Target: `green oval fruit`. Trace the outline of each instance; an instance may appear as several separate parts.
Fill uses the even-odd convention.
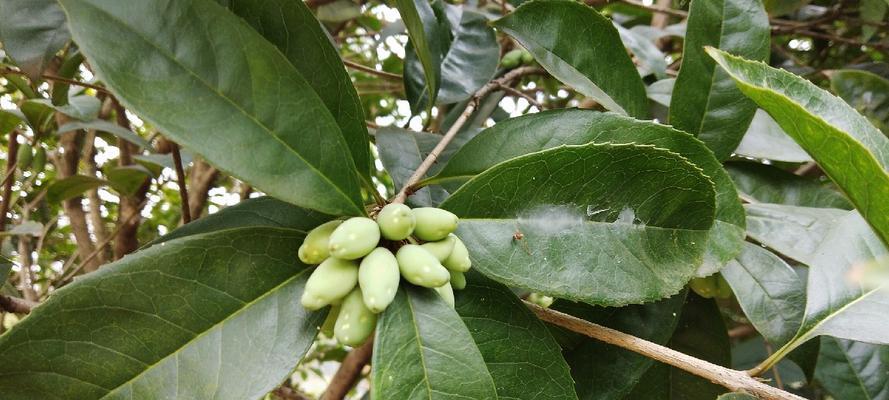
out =
[[[360,288],[355,288],[344,300],[335,324],[334,332],[337,339],[340,343],[351,346],[357,346],[363,343],[370,335],[373,331],[375,327],[377,319],[377,315],[367,308],[363,301],[362,293]]]
[[[424,243],[420,246],[422,247],[431,253],[441,262],[448,258],[454,249],[456,236],[452,235],[448,235],[448,237],[438,241]]]
[[[461,290],[465,289],[466,285],[466,279],[464,273],[456,271],[449,270],[450,276],[450,282],[453,289],[457,290]]]
[[[352,260],[360,258],[370,253],[378,245],[380,238],[380,231],[376,222],[371,219],[363,217],[354,217],[347,220],[334,230],[329,239],[329,247],[330,255],[338,258]]]
[[[448,304],[453,308],[455,308],[455,301],[453,289],[451,283],[445,283],[447,284],[434,288],[434,289],[445,301]]]
[[[27,169],[30,165],[33,157],[32,146],[28,143],[21,143],[16,153],[17,157],[16,164],[19,169],[23,170]]]
[[[521,63],[522,59],[522,49],[515,49],[506,53],[502,58],[500,63],[502,68],[511,69],[517,67]]]
[[[467,272],[472,266],[468,250],[461,240],[458,237],[454,236],[455,239],[454,248],[448,258],[444,260],[443,264],[447,269],[459,272]]]
[[[387,248],[377,247],[360,262],[358,279],[362,292],[365,305],[374,313],[380,313],[391,303],[396,294],[400,280],[400,271],[396,257]]]
[[[717,290],[716,297],[721,299],[725,299],[729,298],[734,294],[729,284],[721,274],[716,274]]]
[[[429,207],[417,208],[412,210],[414,216],[416,220],[416,226],[413,233],[417,238],[426,241],[437,241],[443,239],[456,230],[458,222],[458,217],[454,214],[448,211],[442,209]]]
[[[340,305],[332,305],[325,320],[320,329],[321,333],[330,338],[334,338],[334,331],[335,323],[338,317],[340,309]]]
[[[521,53],[521,62],[526,65],[530,64],[534,62],[534,58],[532,54],[526,50],[522,50]]]
[[[299,259],[306,264],[319,264],[329,257],[329,239],[332,233],[343,222],[339,220],[334,220],[323,224],[311,230],[306,236],[298,251]]]
[[[36,174],[41,172],[44,170],[47,159],[47,155],[46,151],[42,146],[38,146],[35,151],[33,159],[31,163],[31,167],[32,171]]]
[[[689,287],[696,293],[700,296],[706,298],[713,298],[718,292],[718,283],[714,276],[710,276],[702,278],[696,278],[692,279],[689,283]]]
[[[410,208],[403,204],[397,204],[393,203],[384,206],[377,216],[377,223],[382,236],[387,239],[397,241],[405,239],[410,236],[414,229],[416,221]]]
[[[409,244],[401,247],[397,252],[396,256],[401,274],[408,281],[416,285],[432,288],[443,285],[449,281],[450,277],[449,273],[433,255],[418,245]]]
[[[331,257],[320,264],[311,275],[306,284],[301,300],[304,307],[310,310],[317,310],[346,296],[357,285],[358,275],[358,263],[354,261],[335,258]]]

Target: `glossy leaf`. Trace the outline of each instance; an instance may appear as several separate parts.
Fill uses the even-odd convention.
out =
[[[746,157],[793,163],[802,163],[812,161],[812,157],[787,135],[774,119],[761,109],[757,109],[749,126],[740,143],[733,153]]]
[[[63,105],[55,105],[48,99],[41,99],[33,101],[42,103],[61,113],[78,120],[85,121],[95,120],[97,118],[102,105],[100,100],[94,96],[86,95],[79,95],[70,97],[67,104]]]
[[[1,0],[0,5],[0,40],[3,44],[3,49],[32,80],[37,81],[56,52],[60,50],[70,38],[65,22],[65,15],[55,0]]]
[[[663,79],[667,78],[666,71],[668,67],[664,53],[655,45],[655,42],[633,31],[615,23],[614,25],[618,32],[622,41],[626,47],[630,49],[640,63],[640,75],[645,76],[653,73],[658,79]]]
[[[494,382],[472,337],[456,312],[432,290],[403,285],[392,304],[382,313],[377,325],[372,362],[371,391],[373,399],[440,399],[453,398],[498,399]]]
[[[745,162],[727,163],[725,167],[735,184],[737,190],[745,196],[752,202],[769,203],[797,206],[810,207],[851,209],[852,205],[841,193],[829,186],[817,180],[799,176],[776,167],[763,164]]]
[[[562,340],[565,358],[569,363],[579,399],[595,400],[621,399],[630,392],[646,372],[655,364],[653,360],[633,352],[573,333],[562,331],[565,336]],[[599,307],[559,300],[554,303],[552,308],[572,315],[664,346],[670,339],[679,321],[679,315],[685,300],[685,291],[670,298],[643,305],[633,305],[619,308],[611,307]]]
[[[375,137],[380,159],[388,173],[392,177],[396,190],[400,190],[408,180],[434,145],[441,139],[440,135],[422,132],[415,132],[397,128],[385,127],[377,130]],[[421,188],[408,198],[408,203],[413,206],[437,206],[449,195],[443,188],[435,186]],[[445,150],[440,159],[446,160],[449,152]],[[427,146],[431,143],[432,147]]]
[[[47,188],[47,200],[52,203],[56,203],[79,196],[88,190],[96,188],[108,182],[94,177],[82,175],[74,175],[69,177],[53,181]]]
[[[765,60],[769,57],[770,29],[768,17],[760,0],[699,0],[691,2],[681,67],[676,82],[670,107],[669,122],[677,128],[696,135],[710,147],[719,160],[727,159],[740,142],[755,112],[755,104],[741,93],[726,72],[718,68],[716,64],[705,52],[704,46],[712,46],[753,60]]]
[[[747,211],[747,233],[749,237],[785,256],[806,264],[810,263],[817,248],[831,229],[847,214],[846,210],[823,208],[817,208],[786,206],[774,204],[749,204],[744,206]]]
[[[841,70],[832,72],[829,76],[831,80],[831,89],[851,106],[864,116],[868,118],[874,125],[882,130],[884,134],[889,135],[889,80],[870,72],[862,70]]]
[[[436,100],[440,85],[441,75],[441,63],[442,45],[440,39],[443,32],[435,12],[428,0],[394,0],[410,38],[409,47],[414,51],[422,66],[426,84],[425,96],[427,107],[430,111]],[[412,87],[406,80],[405,87]],[[415,98],[423,98],[423,95],[416,95]]]
[[[73,36],[96,72],[125,104],[177,142],[198,152],[211,163],[271,195],[298,205],[333,214],[364,214],[357,176],[347,144],[333,117],[308,83],[276,48],[238,18],[210,0],[189,0],[168,4],[155,0],[127,4],[109,0],[62,0]],[[174,103],[181,105],[172,113],[169,105]]]
[[[496,386],[499,399],[576,399],[571,373],[561,353],[561,349],[542,322],[532,313],[515,294],[506,287],[478,274],[471,274],[465,289],[456,292],[456,309],[478,347]]]
[[[650,146],[591,144],[579,146],[563,146],[526,155],[502,162],[471,180],[440,205],[461,217],[458,233],[470,250],[474,268],[501,283],[557,297],[604,305],[621,305],[656,300],[678,293],[702,262],[714,213],[714,190],[711,182],[698,168],[674,153]],[[512,238],[517,230],[525,236],[520,241]]]
[[[365,122],[364,112],[357,93],[338,53],[326,31],[315,18],[305,2],[298,0],[239,0],[232,2],[229,8],[237,15],[241,17],[267,40],[277,47],[290,63],[309,84],[333,116],[347,143],[356,166],[362,174],[368,175],[370,168],[369,139]],[[319,18],[323,8],[319,7]],[[327,5],[334,7],[336,3]]]
[[[5,399],[63,398],[80,399],[183,398],[257,399],[278,385],[287,376],[311,344],[324,313],[307,313],[298,301],[309,271],[293,257],[293,246],[302,239],[302,234],[288,229],[246,228],[191,236],[140,251],[75,281],[57,292],[0,339],[0,386]]]
[[[647,93],[648,98],[658,104],[669,107],[671,101],[673,89],[675,85],[675,78],[667,78],[655,82],[648,86]]]
[[[147,149],[152,149],[150,143],[130,130],[108,121],[98,119],[86,122],[78,121],[74,121],[63,124],[58,128],[57,133],[60,134],[72,131],[90,129],[109,133],[121,139],[125,140],[142,148]]]
[[[806,398],[811,397],[806,393],[801,393],[797,388],[801,389],[810,388],[808,384],[811,380],[807,378],[802,368],[790,359],[783,359],[775,367],[759,375],[763,382],[778,387],[776,375],[785,390]],[[776,348],[771,345],[761,336],[756,336],[740,340],[732,345],[732,369],[745,371],[754,367],[767,357]],[[809,343],[816,344],[815,355],[817,362],[818,341]]]
[[[122,194],[128,196],[134,195],[140,189],[147,179],[151,179],[152,175],[148,169],[140,165],[131,165],[129,166],[121,166],[105,169],[105,175],[109,184],[117,191]]]
[[[777,256],[757,245],[746,243],[736,260],[731,262],[721,271],[722,275],[729,284],[744,313],[759,333],[775,346],[783,345],[794,336],[802,321],[805,301],[805,288],[804,283],[793,269]]]
[[[557,0],[538,0],[524,3],[513,12],[493,23],[494,27],[511,36],[527,49],[548,72],[561,81],[602,105],[605,109],[639,118],[645,117],[647,113],[647,101],[645,87],[622,43],[619,34],[610,21],[595,10],[580,3]],[[577,43],[596,44],[578,47]]]
[[[761,63],[744,60],[712,48],[709,53],[735,80],[742,91],[770,114],[786,132],[809,153],[826,173],[844,192],[885,243],[889,243],[889,202],[885,201],[889,196],[889,139],[869,123],[847,104],[805,80],[788,72],[775,69]]]
[[[889,346],[864,343],[827,337],[822,337],[821,342],[821,350],[816,371],[816,376],[819,381],[834,398],[853,400],[882,400],[889,399],[889,377],[885,371],[889,371]]]
[[[563,145],[578,145],[590,143],[625,143],[653,145],[679,154],[695,164],[716,184],[716,223],[712,229],[707,256],[697,275],[704,276],[713,274],[738,253],[743,239],[744,220],[743,211],[736,191],[724,169],[703,143],[686,133],[650,121],[641,121],[611,113],[603,113],[586,110],[569,109],[549,111],[513,118],[499,123],[473,138],[455,154],[436,177],[429,180],[434,183],[461,182],[477,175],[498,163],[530,153]]]

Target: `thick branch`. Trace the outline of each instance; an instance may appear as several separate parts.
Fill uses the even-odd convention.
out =
[[[321,398],[323,400],[342,400],[355,384],[360,377],[362,369],[370,360],[373,350],[373,342],[372,338],[359,347],[352,350],[343,360],[338,370],[333,377],[330,384]]]
[[[20,298],[12,297],[0,294],[0,308],[4,311],[19,314],[29,314],[33,308],[37,306],[38,303]]]
[[[177,176],[177,181],[180,195],[182,219],[182,223],[185,224],[191,222],[191,210],[189,206],[189,199],[186,180],[178,144],[173,143],[172,154],[175,169]]]
[[[151,183],[151,179],[146,178],[141,187],[132,196],[121,196],[117,224],[115,230],[113,252],[115,261],[138,249],[138,231],[142,219],[134,217],[140,214],[145,202],[146,195]],[[136,146],[124,140],[118,139],[118,146],[120,153],[119,166],[133,165],[132,153],[137,151]],[[115,122],[120,126],[127,129],[131,128],[124,107],[112,99],[112,106],[115,112]]]
[[[737,392],[745,392],[765,400],[804,400],[803,398],[763,383],[744,372],[731,369],[698,359],[674,350],[619,331],[596,324],[553,310],[540,307],[532,303],[525,303],[541,320],[604,342],[632,351],[647,357],[686,371]]]
[[[16,168],[18,145],[17,141],[18,131],[14,129],[9,134],[6,169],[5,170],[5,177],[3,181],[2,198],[0,201],[0,231],[4,231],[6,223],[6,215],[10,208],[11,204],[13,178]]]
[[[192,166],[189,178],[188,202],[190,209],[190,216],[194,219],[200,218],[204,211],[209,196],[209,192],[219,174],[219,170],[203,160],[195,159]]]

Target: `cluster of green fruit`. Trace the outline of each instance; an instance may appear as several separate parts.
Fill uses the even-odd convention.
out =
[[[410,208],[402,204],[388,204],[380,210],[375,219],[356,217],[343,221],[336,220],[321,225],[309,232],[298,251],[299,260],[307,264],[320,264],[308,279],[301,300],[304,307],[310,310],[317,310],[332,305],[324,330],[329,332],[332,324],[334,336],[343,344],[354,346],[363,343],[375,328],[378,313],[382,312],[394,300],[402,276],[411,284],[434,289],[449,305],[454,306],[454,289],[463,289],[466,283],[464,273],[470,269],[471,263],[467,248],[453,233],[457,229],[458,217],[452,213],[438,208]]]
[[[47,154],[45,150],[42,146],[38,146],[35,152],[29,143],[21,143],[16,154],[16,164],[19,169],[23,171],[29,169],[35,174],[43,171],[47,160]]]
[[[725,299],[731,297],[733,293],[731,288],[728,283],[721,274],[717,273],[703,278],[694,278],[689,284],[690,288],[696,293],[702,297],[707,298],[714,298]]]
[[[533,63],[534,59],[531,53],[526,50],[522,49],[515,49],[506,53],[502,58],[500,64],[503,68],[512,69],[517,67],[522,64],[529,65]]]

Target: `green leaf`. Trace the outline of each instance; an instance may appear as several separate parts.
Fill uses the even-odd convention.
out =
[[[450,104],[468,99],[494,76],[499,60],[499,48],[494,31],[488,25],[487,18],[483,15],[458,6],[443,4],[450,32],[443,29],[437,41],[441,44],[440,87],[436,100],[440,104]],[[424,69],[415,52],[408,52],[405,56],[405,67],[404,71],[406,90],[413,105],[426,101],[424,94],[428,94],[424,76]]]
[[[33,81],[38,81],[55,53],[63,47],[70,37],[65,22],[65,15],[55,0],[1,0],[0,5],[0,40],[3,44],[3,49]]]
[[[777,387],[776,373],[784,389],[793,393],[807,398],[812,396],[800,392],[797,388],[804,390],[811,387],[807,385],[810,381],[800,366],[790,359],[784,359],[773,368],[765,372],[759,376],[764,382]],[[754,336],[732,344],[732,368],[736,370],[745,371],[756,366],[774,350],[774,346],[769,344],[762,336]],[[817,359],[818,342],[809,342],[815,344],[815,359],[811,365],[814,371],[814,363]]]
[[[789,14],[809,3],[812,0],[763,0],[766,9],[770,15],[775,17]]]
[[[57,133],[60,134],[72,131],[84,129],[92,129],[103,132],[109,133],[119,138],[127,141],[144,149],[152,150],[152,147],[148,141],[130,130],[108,121],[98,119],[86,122],[80,121],[74,121],[66,123],[58,128]]]
[[[4,232],[0,232],[0,236],[4,236],[8,235],[15,236],[31,236],[38,237],[43,234],[44,226],[42,223],[34,221],[24,221],[14,226],[9,230]]]
[[[456,292],[456,310],[474,339],[492,377],[499,397],[506,399],[577,399],[569,368],[562,356],[560,347],[552,337],[543,323],[506,287],[473,272],[469,277],[466,288]]]
[[[653,73],[659,79],[664,79],[668,77],[666,71],[668,67],[664,53],[657,47],[653,41],[636,32],[614,23],[622,41],[630,50],[640,62],[639,73],[642,77]]]
[[[806,264],[812,263],[814,253],[828,232],[847,214],[847,210],[788,206],[773,204],[749,204],[745,206],[747,213],[747,233],[749,237],[785,256]]]
[[[876,400],[889,398],[889,378],[886,373],[889,369],[889,346],[864,343],[826,337],[822,337],[821,342],[821,350],[816,371],[816,376],[819,381],[834,398],[853,400]]]
[[[666,107],[669,107],[671,101],[673,89],[675,85],[675,78],[667,78],[655,82],[648,86],[646,91],[648,98],[656,103]]]
[[[889,243],[889,201],[885,201],[889,196],[889,139],[870,124],[847,104],[807,81],[788,72],[775,69],[761,63],[744,60],[715,49],[709,49],[711,56],[732,75],[742,92],[753,100],[773,117],[783,129],[813,157],[824,171],[845,193],[885,243]]]
[[[811,156],[790,138],[768,113],[758,108],[749,126],[740,143],[734,151],[735,154],[752,158],[765,159],[793,163],[803,163],[812,161]]]
[[[308,313],[298,302],[310,269],[300,265],[293,255],[294,245],[302,240],[303,234],[288,229],[244,228],[192,236],[145,249],[83,277],[57,291],[25,319],[0,338],[0,391],[10,400],[45,398],[91,399],[176,398],[256,399],[280,384],[311,344],[325,313]]]
[[[396,190],[400,190],[423,160],[440,140],[442,136],[424,132],[417,132],[391,127],[384,127],[377,130],[375,136],[380,159],[393,180]],[[427,186],[417,191],[408,198],[408,203],[413,206],[437,206],[448,196],[448,192],[438,186]],[[459,143],[451,142],[437,159],[442,163],[446,162],[459,147]],[[460,141],[459,133],[456,139]]]
[[[735,392],[731,393],[727,393],[719,396],[716,400],[757,400],[758,398],[749,394],[740,392]]]
[[[889,80],[870,72],[862,70],[840,70],[830,73],[831,89],[846,102],[869,120],[885,134],[889,136]]]
[[[493,23],[494,27],[511,36],[527,49],[542,66],[556,78],[599,103],[606,109],[634,117],[643,118],[648,112],[645,86],[628,55],[612,22],[590,7],[572,1],[554,0],[538,0],[524,3],[513,12]],[[579,43],[596,45],[577,45]]]
[[[152,175],[148,169],[140,165],[129,165],[127,166],[119,166],[106,169],[104,172],[110,186],[120,193],[126,196],[130,196],[136,194],[143,185],[147,179],[151,179]]]
[[[81,175],[74,175],[69,177],[54,181],[47,188],[47,200],[51,203],[56,203],[79,196],[88,190],[107,184],[107,182],[101,179],[89,176]]]
[[[862,41],[867,42],[876,34],[880,32],[879,25],[885,22],[885,18],[889,9],[889,1],[883,0],[861,0],[859,3],[859,14],[864,23],[861,26]]]
[[[86,95],[79,95],[70,97],[67,104],[63,105],[54,105],[50,99],[43,99],[33,101],[42,103],[54,109],[59,112],[77,120],[86,121],[94,120],[97,118],[102,105],[100,100],[94,96]]]
[[[377,325],[372,362],[371,389],[373,398],[384,399],[442,399],[447,398],[498,399],[493,379],[486,366],[481,354],[472,337],[458,315],[432,290],[403,284],[391,305],[382,313]]]
[[[458,233],[470,250],[475,268],[487,276],[507,285],[531,290],[556,297],[603,305],[622,305],[655,300],[676,294],[692,276],[703,260],[709,230],[713,223],[715,194],[712,183],[699,169],[677,154],[650,146],[598,144],[563,146],[518,157],[499,164],[470,180],[440,206],[462,217]],[[524,233],[524,239],[514,240],[516,231]]]
[[[135,111],[177,142],[199,153],[211,163],[271,195],[294,204],[332,214],[360,215],[364,213],[358,178],[347,144],[334,119],[314,90],[280,52],[241,20],[210,0],[186,0],[168,4],[160,0],[150,0],[131,4],[108,0],[61,0],[74,38],[98,75],[127,107]],[[179,104],[172,113],[170,104]]]
[[[334,117],[348,145],[354,161],[360,172],[369,179],[370,163],[369,139],[365,122],[364,111],[357,93],[338,53],[326,31],[315,18],[304,2],[299,0],[238,0],[229,7],[234,13],[241,17],[267,40],[276,46],[308,83]],[[323,6],[334,6],[335,3],[318,7],[319,16]]]
[[[777,256],[757,245],[746,243],[740,255],[720,272],[731,287],[744,313],[757,330],[773,345],[781,346],[794,336],[802,321],[805,301],[805,287],[803,282],[794,270]]]
[[[318,6],[317,11],[318,20],[328,22],[340,23],[354,19],[361,15],[361,6],[358,4],[350,0],[336,0],[336,1]]]
[[[429,0],[394,0],[406,28],[410,40],[409,44],[415,53],[423,68],[426,85],[426,102],[427,108],[431,113],[431,107],[435,104],[439,89],[441,77],[441,64],[442,44],[440,40],[443,31],[435,12],[430,4]],[[406,78],[405,83],[406,88],[412,87]],[[414,97],[421,98],[424,96],[420,95]]]
[[[565,358],[570,365],[579,399],[598,400],[621,399],[633,389],[645,373],[655,364],[653,360],[639,354],[570,332],[561,331],[569,337],[562,339]],[[559,300],[554,303],[552,308],[572,315],[664,346],[672,336],[677,325],[686,294],[683,292],[670,298],[647,304],[622,307],[599,307]]]
[[[4,135],[8,133],[14,129],[18,127],[24,122],[22,117],[14,113],[4,110],[0,110],[0,134]]]
[[[768,17],[760,0],[696,0],[691,2],[682,61],[671,102],[669,120],[676,128],[696,135],[710,147],[719,161],[728,158],[742,140],[757,107],[740,92],[726,72],[717,68],[716,63],[705,53],[704,46],[712,46],[753,60],[767,60],[770,49],[770,27]]]
[[[496,164],[512,158],[562,145],[579,145],[593,142],[600,143],[645,144],[672,151],[681,155],[698,166],[716,184],[716,223],[712,230],[706,260],[697,273],[700,277],[713,274],[738,253],[743,240],[744,214],[736,191],[724,169],[703,143],[688,134],[654,122],[642,121],[612,113],[603,113],[586,110],[569,109],[548,111],[514,118],[496,124],[471,140],[452,156],[440,173],[428,181],[434,183],[461,182],[477,175]]]
[[[848,201],[841,193],[817,180],[799,176],[770,165],[747,162],[730,162],[724,167],[733,180],[738,191],[744,194],[751,202],[770,203],[808,207],[852,209],[852,205]]]

